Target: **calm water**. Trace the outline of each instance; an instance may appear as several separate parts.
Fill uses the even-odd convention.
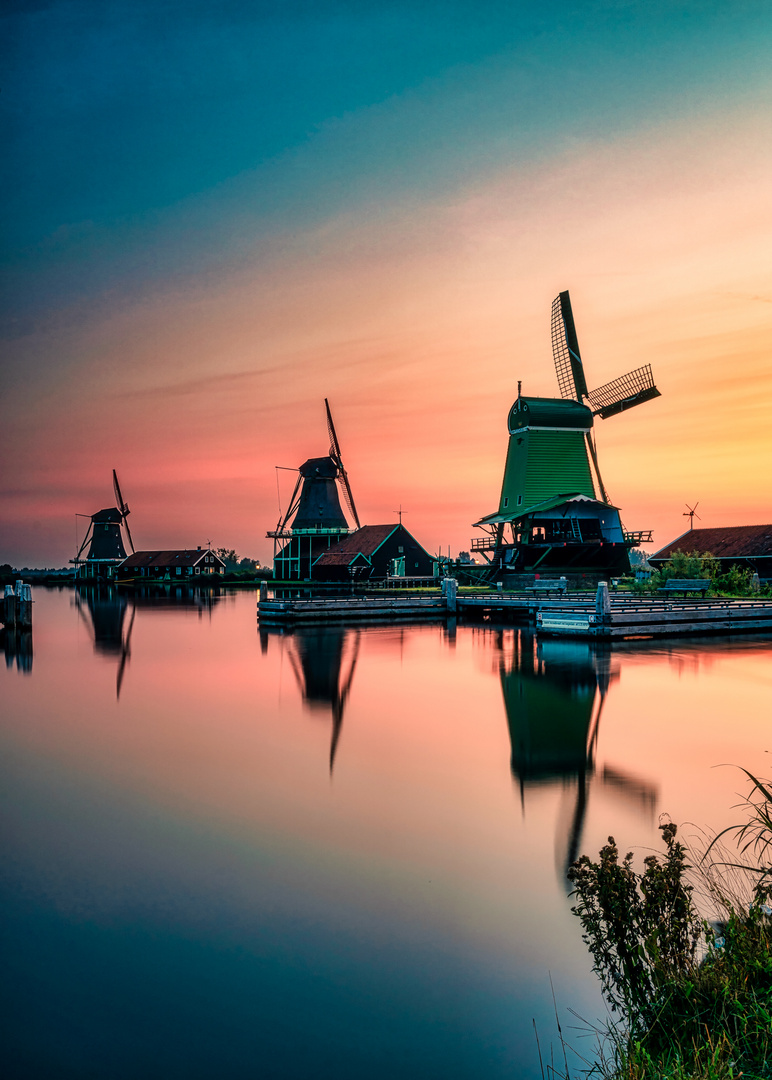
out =
[[[577,851],[596,852],[611,831],[625,849],[652,846],[660,813],[716,829],[732,821],[742,778],[725,761],[771,774],[772,645],[747,639],[634,644],[600,652],[583,643],[537,642],[524,630],[439,626],[258,634],[253,593],[183,602],[101,601],[37,589],[32,658],[9,660],[0,678],[4,857],[0,863],[3,949],[3,1076],[73,1078],[354,1077],[539,1077],[533,1018],[546,1056],[556,1044],[550,973],[564,1030],[578,1025],[569,1007],[591,1021],[603,1014],[598,991],[567,895],[564,868]],[[579,1051],[591,1055],[591,1040],[572,1033]]]

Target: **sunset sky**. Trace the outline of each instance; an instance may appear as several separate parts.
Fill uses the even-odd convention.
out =
[[[292,466],[328,451],[323,399],[329,397],[362,523],[390,522],[401,504],[406,525],[429,550],[469,548],[473,521],[497,508],[507,442],[506,416],[522,379],[524,394],[558,396],[548,331],[551,301],[569,288],[590,387],[650,361],[663,397],[596,426],[603,479],[628,529],[654,528],[657,548],[685,530],[684,505],[698,500],[702,526],[772,522],[772,334],[772,11],[767,0],[411,1],[105,0],[18,0],[0,15],[3,239],[0,563],[60,566],[73,556],[87,514],[113,504],[111,469],[118,470],[138,549],[211,543],[268,561],[273,548],[265,533],[279,518],[275,465]],[[281,472],[282,508],[294,478]]]

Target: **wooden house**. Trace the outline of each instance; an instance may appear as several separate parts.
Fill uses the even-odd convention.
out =
[[[226,565],[221,558],[208,548],[198,547],[194,549],[179,549],[144,551],[137,551],[123,561],[115,574],[116,580],[154,580],[187,581],[204,576],[223,573]]]
[[[709,554],[719,561],[722,573],[727,572],[733,565],[756,572],[760,579],[772,579],[772,524],[744,526],[728,526],[712,528],[692,528],[648,558],[649,563],[659,570],[670,559],[675,552]]]
[[[310,569],[313,580],[343,581],[379,579],[390,577],[427,577],[433,574],[434,559],[418,542],[402,524],[365,525],[344,538],[317,558]]]

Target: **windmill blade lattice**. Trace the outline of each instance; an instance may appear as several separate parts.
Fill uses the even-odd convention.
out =
[[[343,464],[340,447],[334,425],[328,400],[325,397],[325,403],[328,431],[331,443],[330,448],[330,456],[339,470],[339,474],[337,478],[343,489],[346,503],[358,529],[361,527],[347,474]]]
[[[568,291],[560,293],[553,302],[551,320],[551,335],[553,354],[559,388],[563,398],[581,401],[588,393]]]
[[[651,366],[646,364],[594,390],[587,395],[593,410],[593,414],[605,419],[661,395],[654,384]]]
[[[126,530],[127,537],[133,554],[135,550],[127,520],[130,510],[128,504],[124,502],[117,476],[116,470],[113,468],[113,478],[114,490],[118,509],[121,515],[123,524]]]

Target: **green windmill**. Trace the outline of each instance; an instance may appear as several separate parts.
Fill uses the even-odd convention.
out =
[[[588,391],[568,291],[559,293],[552,306],[551,334],[560,398],[524,397],[518,383],[518,396],[508,415],[509,443],[498,510],[474,523],[486,533],[472,542],[473,550],[481,553],[497,572],[562,571],[616,574],[629,570],[629,548],[651,539],[650,532],[629,533],[622,526],[618,507],[612,505],[601,477],[593,435],[594,417],[605,419],[658,396],[648,363],[592,391]]]

